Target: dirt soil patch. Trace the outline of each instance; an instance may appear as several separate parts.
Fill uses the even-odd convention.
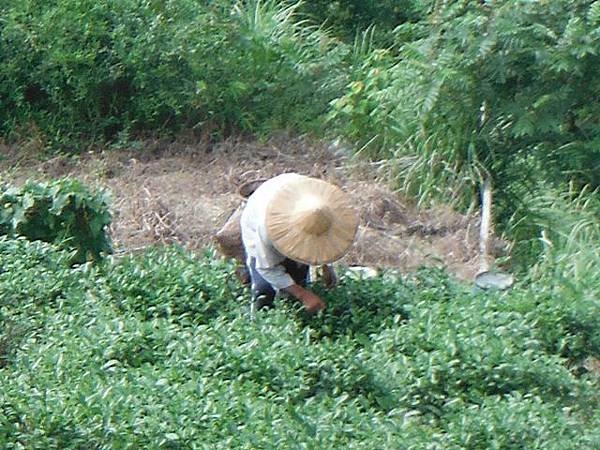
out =
[[[51,179],[66,176],[77,177],[91,186],[105,188],[112,194],[114,215],[111,232],[116,252],[133,252],[152,245],[177,243],[191,250],[199,250],[213,244],[214,235],[243,200],[238,190],[245,182],[292,171],[325,179],[339,185],[350,194],[360,214],[361,222],[356,242],[352,250],[341,262],[346,265],[395,268],[401,271],[411,271],[421,266],[445,266],[449,272],[464,280],[472,280],[479,268],[478,249],[478,217],[464,216],[445,206],[421,210],[411,201],[390,189],[378,176],[377,164],[350,160],[339,147],[305,139],[282,136],[265,142],[237,138],[214,144],[185,139],[140,141],[126,150],[106,150],[84,153],[76,157],[60,156],[41,162],[36,160],[26,148],[0,147],[4,158],[1,168],[4,180],[19,184],[28,179]]]

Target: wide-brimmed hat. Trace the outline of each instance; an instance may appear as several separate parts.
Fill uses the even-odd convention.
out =
[[[266,213],[266,227],[268,237],[279,252],[290,259],[312,265],[325,264],[338,260],[347,252],[353,243],[358,226],[358,216],[345,193],[337,187],[322,180],[299,175],[278,188],[267,206]]]

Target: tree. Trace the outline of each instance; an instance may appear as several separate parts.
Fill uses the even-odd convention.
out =
[[[579,185],[597,187],[600,181],[595,175],[600,167],[600,104],[593,99],[600,98],[600,79],[596,75],[600,67],[600,1],[558,0],[547,1],[505,0],[474,2],[466,1],[438,1],[427,19],[416,24],[404,24],[395,31],[401,49],[394,65],[390,64],[391,55],[378,69],[385,72],[388,80],[385,85],[368,83],[373,67],[358,73],[364,78],[352,80],[348,94],[333,104],[338,118],[354,120],[362,114],[374,123],[384,124],[377,132],[386,139],[375,139],[371,136],[359,136],[365,146],[377,146],[377,154],[387,157],[403,187],[424,199],[439,196],[466,204],[478,197],[480,185],[493,185],[498,203],[496,219],[506,220],[513,214],[526,193],[542,186],[556,186],[572,181]],[[346,108],[351,100],[351,105],[370,104],[364,113],[357,108]],[[356,85],[359,81],[364,83],[357,99]]]

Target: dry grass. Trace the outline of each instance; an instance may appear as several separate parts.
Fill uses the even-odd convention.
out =
[[[242,202],[246,183],[291,171],[322,178],[341,186],[349,193],[360,214],[361,222],[355,246],[343,260],[344,264],[377,267],[393,267],[407,272],[423,265],[442,265],[461,279],[473,279],[478,267],[477,250],[477,218],[464,216],[444,206],[420,211],[412,202],[393,191],[377,177],[376,165],[348,160],[340,151],[310,139],[281,136],[265,142],[231,139],[215,145],[183,139],[173,141],[151,140],[138,143],[139,149],[107,150],[84,154],[77,158],[57,157],[45,162],[28,160],[9,172],[3,171],[12,182],[18,183],[27,178],[49,179],[67,175],[78,177],[93,186],[106,188],[112,193],[114,208],[112,234],[117,252],[126,252],[152,245],[177,243],[195,251],[213,243],[214,235]],[[0,149],[5,153],[5,169],[14,165],[10,153],[15,150],[6,146]]]

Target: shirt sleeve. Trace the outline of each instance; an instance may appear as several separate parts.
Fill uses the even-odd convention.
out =
[[[274,289],[279,290],[285,289],[295,284],[295,283],[291,276],[287,273],[282,265],[277,265],[273,267],[264,268],[256,267],[257,272],[271,285]]]
[[[256,248],[256,269],[259,274],[276,289],[280,290],[291,286],[296,283],[286,271],[282,264],[285,257],[274,249],[266,237],[262,226],[259,226],[257,231]]]

